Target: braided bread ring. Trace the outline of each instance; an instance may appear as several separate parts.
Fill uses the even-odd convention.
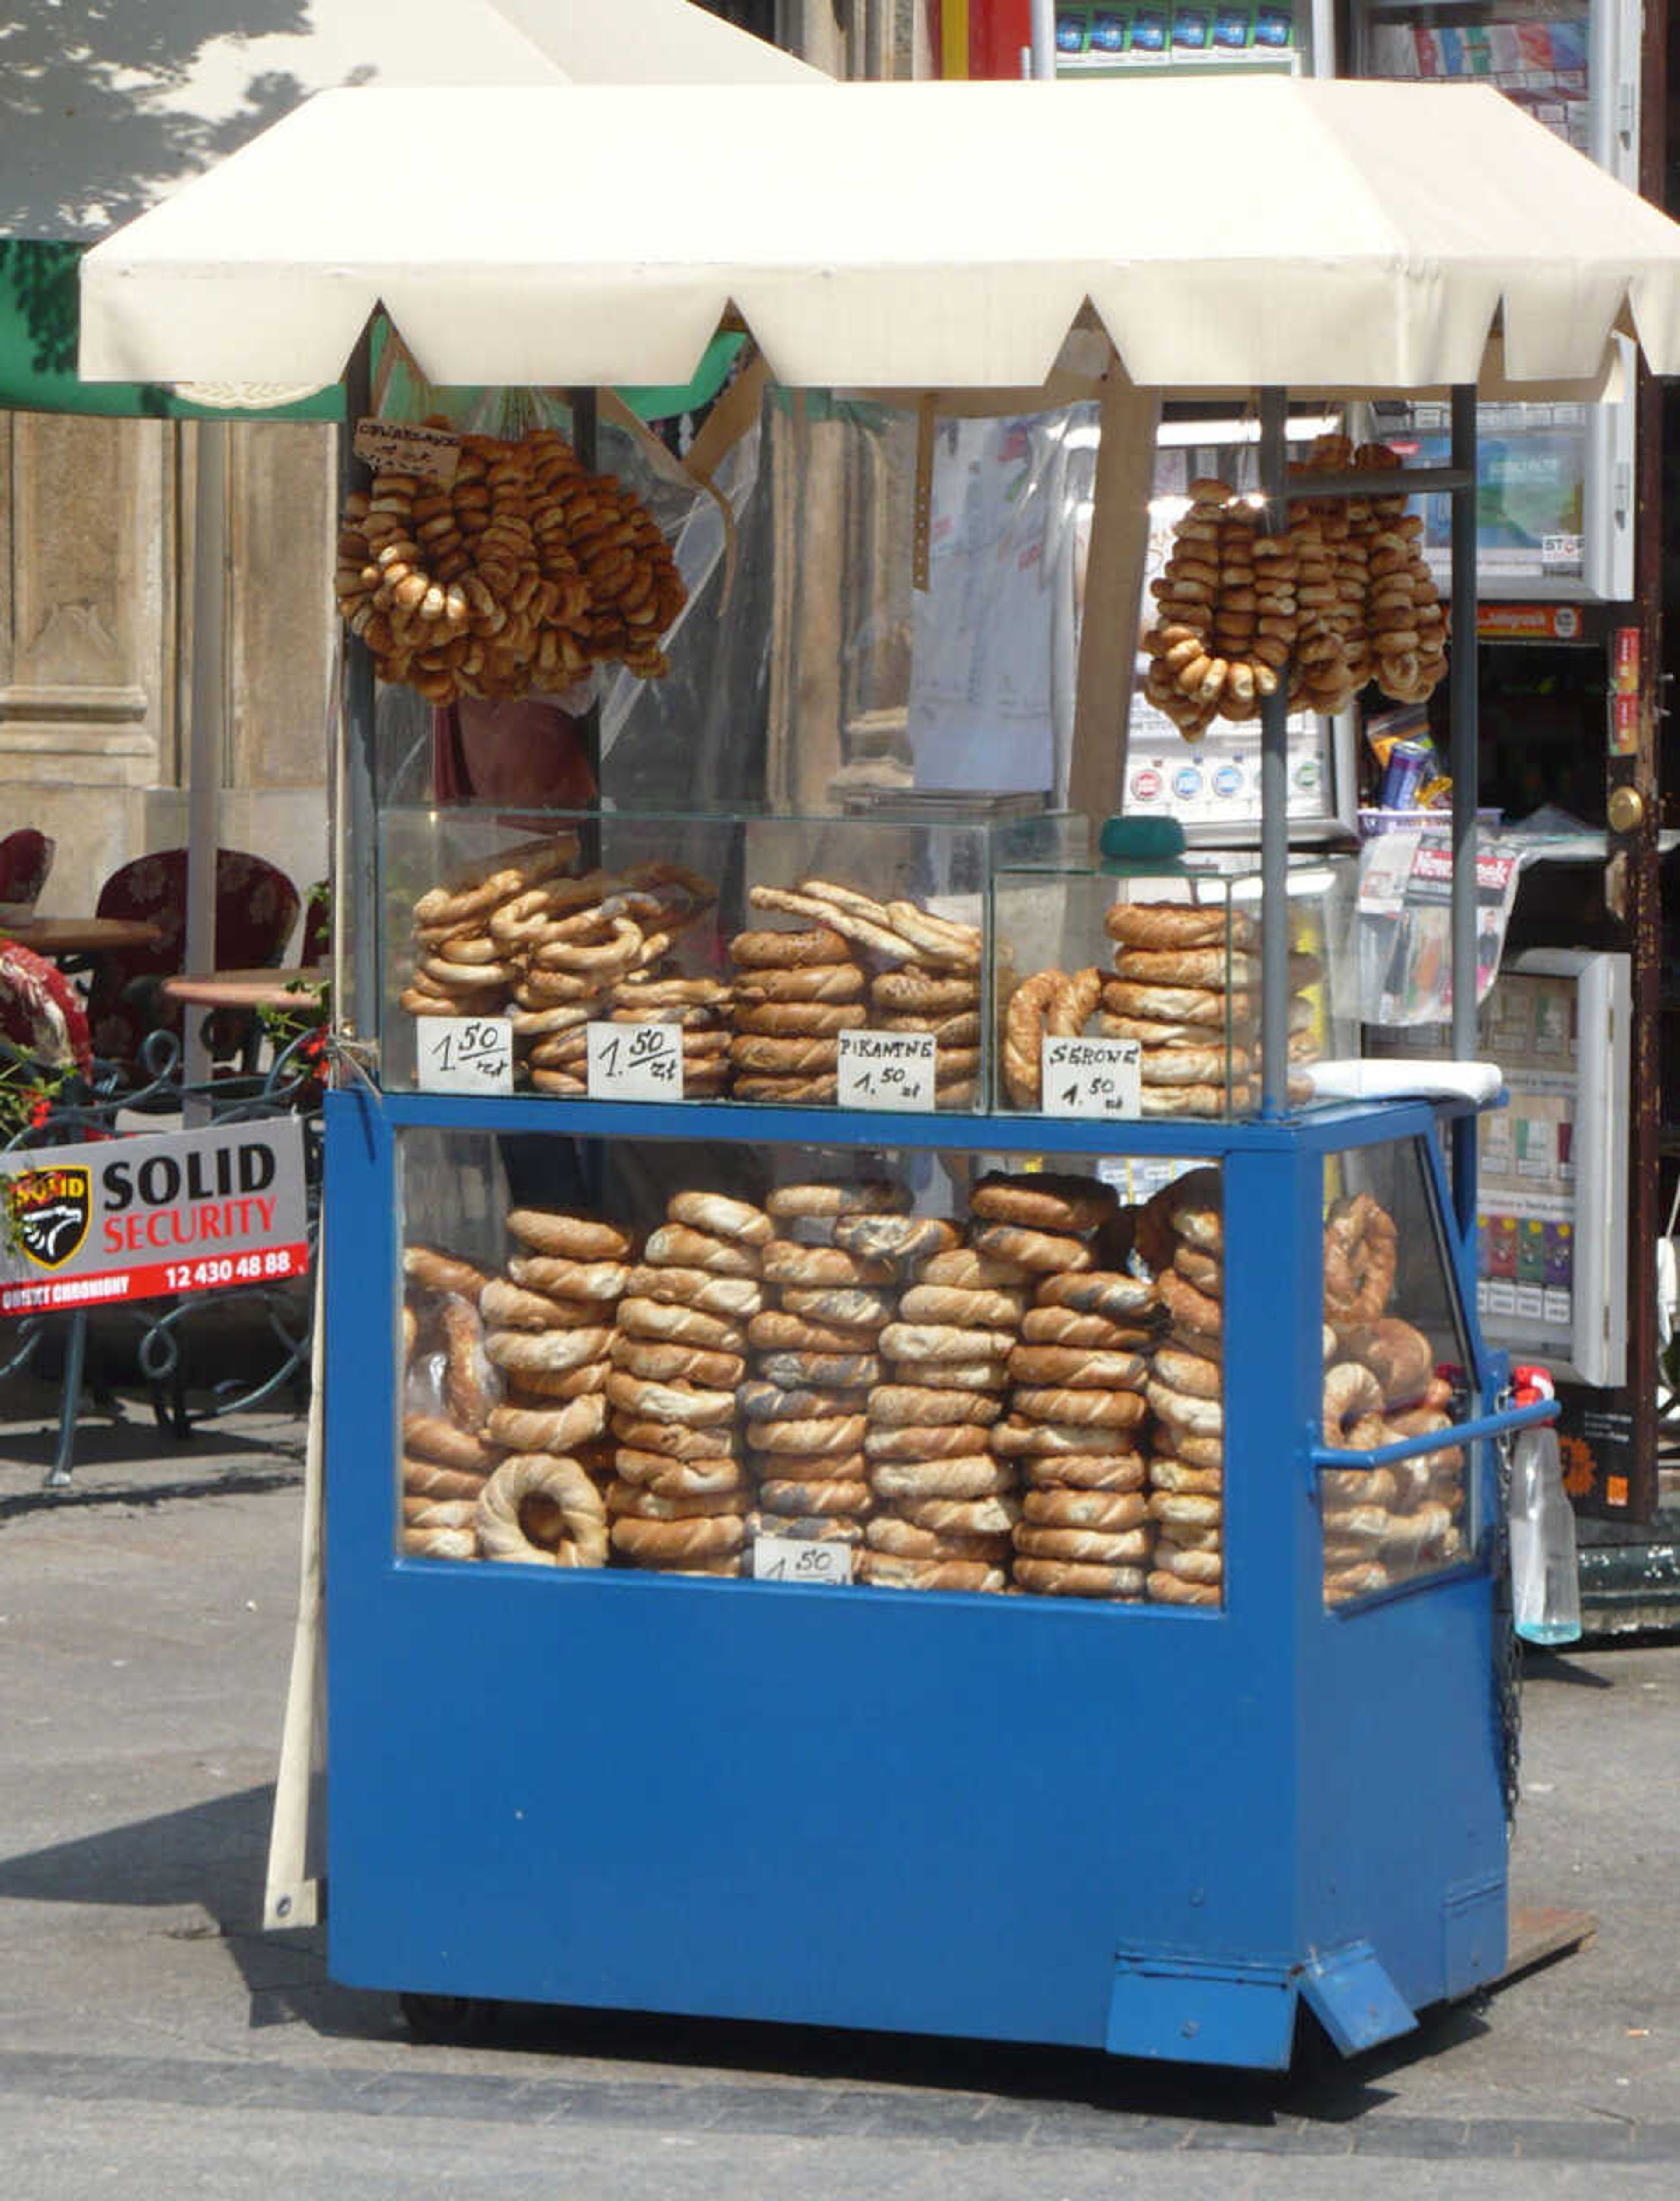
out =
[[[1247,994],[1233,994],[1202,988],[1143,984],[1117,979],[1104,983],[1101,1002],[1112,1014],[1153,1022],[1224,1029],[1229,1018],[1244,1023],[1258,1013],[1258,998]]]
[[[1011,1400],[1013,1414],[1063,1426],[1093,1427],[1124,1430],[1136,1428],[1143,1418],[1146,1409],[1143,1394],[1131,1390],[1083,1390],[1063,1388],[1017,1388]]]
[[[840,1217],[832,1225],[833,1245],[862,1259],[899,1265],[950,1250],[960,1241],[955,1226],[938,1218],[904,1214],[862,1214]]]
[[[405,1455],[401,1462],[403,1494],[426,1497],[436,1500],[475,1500],[483,1487],[487,1476],[438,1465],[430,1461]]]
[[[807,1457],[826,1457],[857,1452],[862,1444],[867,1423],[861,1413],[802,1420],[749,1421],[745,1428],[746,1442],[754,1450],[784,1452]]]
[[[631,1271],[625,1263],[612,1259],[584,1262],[556,1256],[515,1256],[508,1259],[508,1277],[523,1287],[541,1291],[557,1300],[596,1303],[617,1299],[625,1292]]]
[[[831,1218],[864,1213],[900,1213],[908,1211],[913,1197],[906,1187],[890,1180],[868,1179],[849,1183],[798,1183],[777,1188],[768,1194],[765,1205],[770,1216],[778,1219],[808,1217]]]
[[[614,1332],[608,1327],[581,1329],[555,1329],[538,1332],[500,1330],[489,1333],[485,1341],[487,1355],[497,1365],[511,1370],[562,1374],[576,1369],[584,1363],[603,1358],[610,1349]]]
[[[881,1014],[877,1020],[880,1030],[931,1033],[936,1040],[936,1075],[949,1075],[953,1066],[950,1058],[955,1050],[978,1049],[981,1035],[981,1022],[978,1011],[967,1011],[943,1016],[919,1013]]]
[[[684,1304],[636,1295],[620,1300],[615,1312],[619,1331],[656,1341],[671,1341],[712,1350],[738,1353],[747,1345],[746,1334],[737,1326]]]
[[[479,1555],[476,1531],[455,1529],[419,1529],[405,1527],[400,1532],[401,1549],[405,1555],[455,1559],[474,1559]]]
[[[972,977],[936,976],[913,968],[883,972],[873,980],[871,989],[872,1003],[878,1008],[897,1012],[931,1015],[949,1015],[972,1009],[978,1000],[978,983]]]
[[[980,1253],[970,1246],[930,1256],[919,1265],[916,1280],[924,1284],[974,1290],[1008,1288],[1034,1282],[1031,1274],[1016,1264]]]
[[[636,966],[642,955],[644,938],[642,927],[627,916],[608,916],[604,910],[590,910],[544,926],[530,954],[533,968],[587,976],[596,982],[620,973]]]
[[[1156,1348],[1153,1366],[1160,1379],[1176,1390],[1207,1399],[1219,1399],[1223,1391],[1223,1370],[1219,1363],[1205,1356],[1164,1344]]]
[[[870,1394],[867,1412],[871,1424],[890,1427],[921,1424],[949,1425],[968,1423],[987,1425],[996,1422],[1002,1413],[1002,1400],[994,1396],[975,1395],[962,1390],[899,1383],[878,1384]]]
[[[872,1353],[831,1353],[797,1351],[767,1354],[760,1360],[760,1373],[771,1383],[788,1391],[805,1387],[840,1391],[857,1389],[865,1394],[881,1379],[882,1362]]]
[[[673,1520],[741,1517],[748,1511],[750,1495],[744,1484],[723,1491],[661,1493],[646,1485],[616,1479],[608,1484],[606,1494],[609,1519],[629,1517],[638,1519]]]
[[[687,1426],[709,1426],[733,1421],[735,1415],[734,1391],[699,1388],[684,1382],[662,1383],[631,1376],[617,1369],[608,1371],[605,1387],[609,1403],[625,1412]]]
[[[869,1478],[878,1496],[894,1500],[938,1498],[969,1500],[1012,1492],[1017,1488],[1018,1477],[1013,1467],[985,1453],[972,1453],[913,1461],[872,1461]]]
[[[737,935],[729,943],[729,955],[736,965],[773,970],[793,967],[849,966],[851,954],[845,938],[825,924],[802,930],[745,930]]]
[[[1223,1290],[1224,1268],[1221,1260],[1189,1243],[1181,1242],[1174,1248],[1172,1266],[1190,1283],[1214,1299],[1221,1298]]]
[[[1170,1434],[1174,1455],[1190,1466],[1223,1469],[1223,1444],[1221,1433],[1198,1432],[1180,1426]]]
[[[881,1351],[894,1360],[931,1361],[1003,1361],[1014,1344],[1014,1330],[896,1323],[889,1324],[880,1333]]]
[[[752,1463],[754,1470],[762,1481],[788,1483],[809,1483],[830,1482],[864,1482],[868,1471],[863,1454],[857,1452],[827,1454],[812,1454],[772,1451],[761,1452]]]
[[[1109,1566],[1022,1556],[1017,1558],[1013,1571],[1017,1587],[1035,1594],[1126,1601],[1139,1599],[1144,1588],[1145,1573],[1139,1567],[1121,1565]]]
[[[613,1463],[620,1479],[663,1495],[712,1494],[748,1488],[748,1482],[738,1463],[733,1458],[712,1456],[684,1460],[621,1445],[614,1452]]]
[[[1252,919],[1225,906],[1207,907],[1173,901],[1114,903],[1104,915],[1104,928],[1113,940],[1126,946],[1144,948],[1222,948],[1228,939],[1238,947],[1251,945],[1256,935]]]
[[[1325,1315],[1338,1329],[1373,1324],[1384,1311],[1394,1287],[1397,1254],[1397,1235],[1392,1217],[1367,1193],[1362,1192],[1333,1207],[1325,1233]]]
[[[1220,1526],[1223,1517],[1222,1499],[1207,1495],[1163,1491],[1152,1492],[1148,1500],[1148,1510],[1151,1518],[1161,1522],[1201,1529]],[[1335,1517],[1327,1510],[1325,1518],[1327,1523]]]
[[[429,1291],[455,1295],[476,1303],[487,1280],[486,1273],[470,1264],[424,1246],[405,1247],[402,1261],[405,1278]]]
[[[872,1505],[872,1494],[867,1482],[860,1480],[791,1481],[767,1477],[760,1482],[757,1496],[761,1508],[773,1515],[856,1517],[867,1513]]]
[[[981,933],[978,925],[946,919],[908,900],[896,900],[887,905],[887,915],[895,930],[909,941],[926,961],[937,965],[955,964],[964,966],[978,966],[981,953]]]
[[[476,1307],[463,1299],[450,1297],[443,1301],[439,1318],[444,1341],[443,1401],[450,1418],[459,1426],[473,1431],[482,1428],[499,1389],[490,1367],[492,1359]]]
[[[992,1171],[978,1180],[969,1194],[970,1212],[983,1220],[1017,1224],[1031,1229],[1066,1233],[1097,1229],[1116,1213],[1117,1194],[1100,1180],[1075,1176],[1038,1175],[1014,1176]]]
[[[609,1417],[609,1429],[615,1443],[631,1449],[684,1462],[714,1460],[729,1452],[734,1442],[733,1429],[715,1425],[691,1427],[668,1422],[638,1419],[628,1413],[616,1412]]]
[[[863,1443],[866,1455],[871,1462],[927,1463],[982,1454],[990,1451],[990,1429],[988,1424],[972,1422],[950,1424],[871,1424]]]
[[[1022,1420],[1012,1414],[993,1427],[991,1448],[1001,1455],[1034,1454],[1066,1454],[1084,1457],[1132,1453],[1132,1441],[1126,1430],[1113,1427]]]
[[[604,1391],[608,1364],[604,1356],[564,1371],[537,1368],[522,1369],[516,1373],[519,1388],[539,1399],[560,1398],[567,1400]]]
[[[832,1323],[856,1329],[877,1329],[893,1317],[892,1300],[872,1290],[839,1288],[808,1288],[790,1285],[783,1288],[783,1309],[802,1318]]]
[[[1147,1580],[1148,1593],[1151,1601],[1206,1607],[1219,1607],[1222,1602],[1221,1592],[1217,1587],[1185,1582],[1170,1571],[1158,1570],[1149,1572]]]
[[[714,1236],[737,1240],[749,1247],[761,1247],[772,1238],[774,1230],[767,1213],[749,1203],[718,1194],[691,1190],[676,1193],[667,1203],[667,1217],[673,1224],[684,1225]]]
[[[1147,1388],[1148,1405],[1159,1418],[1171,1424],[1175,1433],[1173,1442],[1180,1456],[1185,1456],[1183,1443],[1176,1433],[1181,1430],[1195,1436],[1223,1436],[1223,1413],[1221,1403],[1178,1392],[1163,1383],[1151,1380]]]
[[[891,965],[914,960],[919,952],[915,944],[872,919],[818,896],[764,886],[755,886],[748,891],[751,907],[806,918],[867,948]]]
[[[563,1211],[516,1207],[509,1210],[505,1219],[509,1233],[539,1254],[559,1257],[569,1263],[622,1261],[629,1253],[631,1241],[627,1231],[593,1218]]]
[[[899,1558],[884,1552],[866,1550],[858,1556],[858,1578],[867,1586],[896,1589],[996,1592],[1006,1588],[1009,1576],[1002,1569],[978,1563],[945,1559],[920,1560]]]
[[[919,1526],[943,1533],[999,1534],[1012,1530],[1021,1517],[1020,1500],[1006,1493],[973,1499],[909,1499],[900,1501],[897,1510],[902,1517]]]
[[[1078,1389],[1127,1390],[1141,1387],[1149,1363],[1138,1354],[1029,1344],[1015,1346],[1008,1359],[1008,1374],[1017,1385],[1061,1385]]]
[[[1025,1309],[1025,1294],[1019,1291],[974,1290],[919,1283],[906,1290],[900,1300],[899,1314],[905,1322],[958,1327],[999,1327],[1014,1330],[1021,1325]]]
[[[1216,1587],[1223,1582],[1223,1556],[1215,1552],[1182,1550],[1165,1542],[1157,1542],[1154,1562],[1158,1571],[1181,1582]]]
[[[838,1246],[808,1246],[791,1240],[776,1239],[765,1245],[761,1256],[765,1280],[804,1290],[891,1282],[893,1272],[890,1264],[851,1253]]]
[[[1000,1358],[971,1361],[905,1359],[896,1363],[893,1372],[899,1383],[909,1386],[958,1392],[972,1397],[978,1394],[1002,1394],[1007,1387],[1006,1362]]]
[[[1067,983],[1066,972],[1049,969],[1031,975],[1019,983],[1009,998],[1005,1012],[1002,1056],[1006,1088],[1010,1102],[1018,1107],[1031,1108],[1039,1106],[1043,1097],[1042,1047],[1048,1014],[1060,987]]]
[[[1036,1527],[1022,1524],[1013,1532],[1016,1553],[1035,1558],[1090,1564],[1120,1564],[1148,1560],[1154,1546],[1154,1530],[1148,1527],[1110,1533],[1084,1529],[1051,1526]]]
[[[927,1560],[937,1559],[969,1560],[990,1566],[1007,1568],[1013,1556],[1013,1546],[1007,1535],[969,1535],[938,1532],[918,1527],[892,1514],[877,1516],[866,1525],[864,1537],[869,1549],[896,1557]]]
[[[485,1558],[495,1560],[529,1561],[568,1567],[604,1566],[607,1556],[606,1515],[602,1496],[576,1459],[564,1455],[515,1454],[504,1460],[490,1478],[478,1502],[477,1534]],[[560,1541],[551,1549],[532,1541],[520,1519],[527,1501],[544,1500],[554,1513]]]
[[[1030,1524],[1116,1532],[1137,1527],[1148,1517],[1148,1501],[1141,1489],[1124,1492],[1100,1491],[1080,1488],[1040,1487],[1027,1489],[1022,1500],[1022,1517]]]
[[[1216,1496],[1222,1493],[1223,1472],[1220,1467],[1197,1467],[1172,1455],[1158,1455],[1149,1463],[1149,1479],[1154,1488],[1189,1494]]]
[[[1157,1290],[1176,1327],[1188,1333],[1217,1341],[1222,1335],[1223,1318],[1221,1304],[1206,1294],[1172,1269],[1164,1270],[1157,1280]]]
[[[759,1350],[819,1354],[823,1356],[871,1354],[878,1332],[869,1328],[812,1323],[778,1309],[767,1309],[750,1318],[747,1330],[748,1342]]]
[[[857,1029],[866,1024],[868,1012],[861,1002],[774,1001],[761,1005],[737,1004],[733,1012],[733,1027],[737,1033],[775,1038],[831,1038],[843,1030]]]
[[[491,1411],[486,1433],[496,1444],[525,1453],[564,1454],[600,1435],[607,1425],[606,1403],[602,1394],[591,1394],[549,1410],[504,1403]]]
[[[1387,1433],[1380,1423],[1383,1402],[1383,1388],[1376,1375],[1361,1363],[1344,1360],[1328,1368],[1325,1372],[1323,1405],[1325,1444],[1330,1447],[1359,1450],[1384,1442]],[[1344,1434],[1345,1423],[1356,1417],[1351,1433]]]
[[[1020,1335],[1025,1344],[1129,1352],[1148,1347],[1154,1341],[1154,1328],[1119,1324],[1098,1315],[1082,1314],[1063,1306],[1031,1307],[1022,1318]]]
[[[645,1264],[661,1267],[697,1270],[717,1275],[756,1278],[759,1273],[759,1256],[752,1248],[735,1239],[717,1236],[677,1221],[657,1227],[650,1235],[642,1254]]]
[[[610,1533],[612,1547],[633,1560],[662,1562],[676,1559],[702,1560],[739,1552],[745,1541],[745,1523],[737,1514],[696,1519],[657,1520],[621,1516],[613,1522]]]
[[[972,1227],[971,1241],[973,1249],[1031,1271],[1061,1272],[1090,1270],[1095,1262],[1091,1250],[1077,1238],[1002,1224],[980,1224]]]
[[[1143,1456],[1135,1451],[1113,1453],[1042,1453],[1025,1456],[1023,1465],[1029,1484],[1042,1488],[1128,1492],[1143,1488],[1148,1470]]]
[[[594,1302],[557,1300],[543,1294],[525,1290],[516,1283],[495,1277],[486,1283],[479,1306],[486,1324],[498,1329],[520,1329],[535,1332],[553,1329],[590,1328],[598,1319],[601,1310]]]
[[[746,1373],[746,1360],[737,1354],[714,1352],[681,1344],[649,1341],[620,1332],[614,1335],[611,1354],[613,1364],[628,1374],[655,1381],[684,1379],[708,1388],[720,1389],[737,1387]]]
[[[824,1390],[819,1388],[785,1388],[770,1381],[752,1379],[739,1386],[736,1395],[743,1414],[755,1421],[784,1421],[822,1420],[838,1415],[858,1415],[863,1413],[867,1391]]]
[[[631,1269],[625,1288],[627,1295],[675,1303],[703,1313],[743,1319],[761,1311],[764,1295],[756,1280],[718,1275],[689,1267],[643,1263]]]
[[[407,1414],[402,1417],[402,1431],[405,1451],[449,1468],[469,1473],[486,1474],[495,1463],[492,1455],[475,1435],[457,1427],[453,1422],[436,1417]]]
[[[855,963],[845,961],[784,968],[758,968],[737,978],[733,993],[738,1004],[767,1007],[779,1005],[855,1003],[864,990],[864,971]]]

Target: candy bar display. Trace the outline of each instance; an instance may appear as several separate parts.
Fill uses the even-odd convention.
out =
[[[1200,856],[1147,877],[1119,877],[1095,869],[1004,870],[995,881],[993,903],[997,987],[996,1105],[1038,1112],[1225,1119],[1258,1113],[1263,1089],[1258,882],[1239,860]],[[1289,998],[1283,1097],[1297,1106],[1313,1097],[1306,1067],[1323,1055],[1356,1052],[1350,1022],[1336,1006],[1350,991],[1334,981],[1333,954],[1348,931],[1339,915],[1354,887],[1351,866],[1330,862],[1296,866],[1290,875]],[[1053,1057],[1070,1071],[1047,1093],[1043,1065]],[[1046,1051],[1046,1041],[1099,1042],[1080,1053]]]
[[[1155,609],[1139,644],[1150,660],[1143,694],[1194,742],[1214,720],[1257,721],[1264,699],[1282,690],[1290,706],[1330,714],[1347,708],[1369,680],[1395,701],[1424,701],[1446,672],[1446,615],[1420,549],[1424,520],[1407,513],[1405,495],[1342,497],[1291,495],[1282,525],[1267,530],[1260,502],[1239,496],[1225,480],[1193,479],[1164,572],[1150,586]],[[1399,470],[1402,460],[1388,447],[1326,434],[1290,472],[1291,489],[1307,490],[1313,472]]]
[[[465,696],[505,698],[565,689],[593,665],[620,662],[642,678],[661,678],[668,668],[659,643],[687,599],[670,549],[641,501],[613,476],[589,473],[558,431],[541,429],[518,441],[463,434],[449,480],[387,470],[347,499],[338,536],[337,602],[350,631],[367,643],[381,680],[405,684],[434,704]]]

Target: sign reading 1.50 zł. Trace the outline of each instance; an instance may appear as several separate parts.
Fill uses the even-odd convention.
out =
[[[302,1131],[298,1118],[286,1117],[221,1128],[145,1135],[0,1155],[0,1317],[273,1282],[307,1272],[308,1263]]]

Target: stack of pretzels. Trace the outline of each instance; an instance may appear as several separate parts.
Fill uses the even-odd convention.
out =
[[[936,1105],[966,1107],[975,1099],[979,1059],[980,929],[938,916],[907,897],[886,902],[819,878],[806,878],[793,889],[755,885],[748,895],[752,908],[803,919],[798,929],[751,929],[735,936],[730,952],[736,968],[732,1093],[737,1099],[807,1104],[835,1099],[839,1032],[863,1027],[935,1032]]]
[[[1436,1372],[1434,1349],[1421,1330],[1388,1312],[1396,1276],[1398,1238],[1393,1218],[1369,1192],[1335,1202],[1326,1220],[1324,1257],[1327,1367],[1324,1376],[1324,1437],[1328,1447],[1368,1450],[1406,1436],[1451,1430],[1452,1385]],[[1449,1446],[1368,1472],[1326,1470],[1323,1476],[1325,1600],[1338,1604],[1462,1557],[1463,1453]]]
[[[1012,1550],[1008,1535],[1019,1514],[1017,1470],[995,1453],[991,1441],[1007,1394],[1007,1353],[1019,1320],[1020,1294],[1002,1270],[943,1219],[901,1215],[886,1218],[867,1242],[892,1265],[899,1286],[895,1318],[879,1335],[889,1376],[867,1399],[865,1447],[877,1508],[860,1571],[864,1580],[881,1587],[996,1591],[1007,1587]]]
[[[630,1564],[664,1571],[734,1576],[740,1574],[751,1493],[737,1442],[737,1393],[746,1370],[744,1324],[762,1307],[761,1251],[772,1234],[768,1217],[749,1203],[697,1190],[672,1195],[664,1224],[649,1235],[629,1277],[608,1386],[617,1479],[609,1493],[612,1549]]]
[[[759,1490],[755,1533],[847,1545],[860,1553],[873,1507],[864,1448],[867,1404],[883,1378],[880,1338],[895,1310],[894,1264],[864,1248],[872,1225],[891,1233],[904,1227],[910,1202],[907,1190],[890,1179],[866,1179],[854,1183],[802,1182],[776,1188],[765,1203],[776,1233],[763,1258],[768,1304],[748,1327],[755,1375],[741,1396]]]
[[[478,860],[420,897],[414,908],[412,970],[399,995],[400,1007],[414,1016],[512,1015],[518,1077],[539,1090],[579,1096],[586,1092],[586,1025],[592,1020],[677,1022],[683,1026],[684,1092],[721,1091],[727,1077],[726,1036],[720,1025],[728,991],[718,980],[677,977],[670,967],[674,943],[716,901],[712,883],[676,864],[649,863],[620,873],[569,874],[579,852],[577,835],[566,829]]]
[[[573,1567],[602,1565],[606,1558],[606,1516],[590,1443],[602,1427],[602,1341],[610,1337],[611,1310],[596,1288],[573,1300],[542,1287],[560,1283],[559,1271],[600,1270],[604,1262],[514,1257],[508,1277],[496,1277],[438,1249],[414,1245],[406,1250],[403,1551],[422,1556],[522,1560]],[[625,1243],[621,1234],[587,1218],[522,1212],[518,1219],[537,1242],[555,1243],[557,1230],[579,1252]],[[428,1337],[440,1335],[443,1365],[424,1386],[428,1403],[436,1392],[441,1412],[419,1412],[414,1404]]]
[[[462,696],[501,698],[567,687],[592,664],[620,661],[642,678],[661,677],[668,668],[658,643],[686,599],[670,549],[641,501],[612,476],[586,473],[564,437],[541,430],[517,443],[469,434],[460,438],[457,468],[449,483],[389,470],[374,474],[369,491],[350,495],[340,520],[335,589],[341,615],[373,652],[379,676],[441,705]]]
[[[1016,1465],[1026,1482],[1012,1530],[1013,1582],[1027,1593],[1132,1602],[1142,1595],[1149,1545],[1137,1436],[1146,1412],[1143,1391],[1153,1329],[1153,1294],[1148,1285],[1120,1268],[1123,1229],[1113,1189],[1093,1178],[1037,1172],[1016,1176],[996,1172],[982,1178],[970,1194],[971,1241],[986,1260],[1019,1277],[1022,1306],[1007,1364],[1008,1412],[992,1433],[997,1454]]]
[[[1148,1588],[1151,1600],[1190,1605],[1218,1606],[1223,1595],[1223,1350],[1224,1242],[1221,1173],[1210,1166],[1184,1174],[1148,1203],[1138,1223],[1137,1249],[1154,1272],[1156,1292],[1170,1327],[1155,1350],[1147,1393],[1153,1420],[1148,1471],[1150,1516],[1157,1531]]]

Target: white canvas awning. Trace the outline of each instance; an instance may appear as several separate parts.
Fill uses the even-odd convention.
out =
[[[673,86],[327,92],[93,252],[85,263],[82,373],[92,379],[334,380],[373,308],[383,301],[428,377],[439,384],[575,384],[682,380],[727,311],[738,312],[785,384],[1038,386],[1088,300],[1137,384],[1192,388],[1272,384],[1401,388],[1475,381],[1496,321],[1513,380],[1590,377],[1626,312],[1656,372],[1680,371],[1680,229],[1487,87],[1269,79],[1105,83],[733,86],[702,96]]]
[[[323,90],[341,85],[516,85],[544,82],[730,84],[823,81],[820,72],[680,0],[204,0],[197,7],[115,6],[105,0],[38,0],[0,28],[0,237],[88,243],[162,200]]]

